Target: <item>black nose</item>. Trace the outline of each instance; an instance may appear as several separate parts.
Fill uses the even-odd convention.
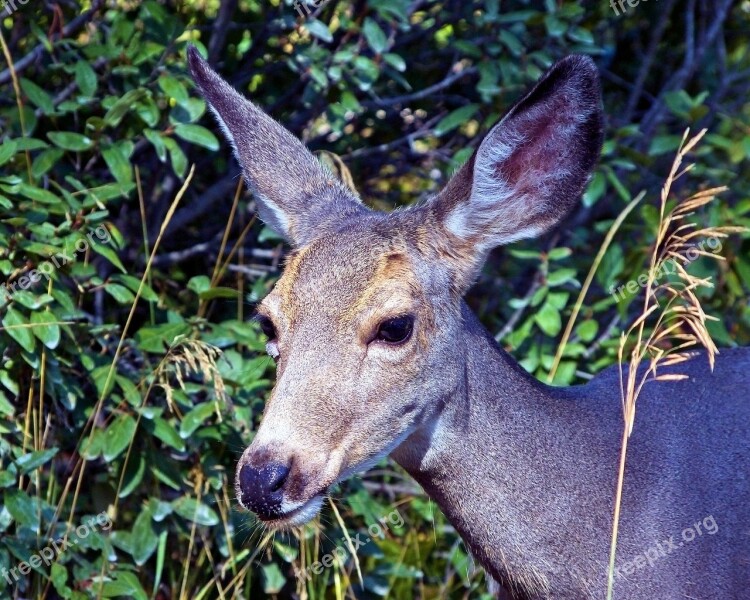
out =
[[[257,514],[260,518],[268,520],[280,517],[282,513],[281,506],[283,499],[283,489],[290,472],[289,467],[279,464],[267,464],[258,469],[248,465],[242,466],[239,473],[238,480],[240,495],[240,501],[243,506]]]

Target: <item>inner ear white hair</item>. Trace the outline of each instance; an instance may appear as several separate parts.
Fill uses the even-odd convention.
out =
[[[454,177],[444,190],[426,205],[450,237],[445,243],[457,244],[454,254],[464,257],[463,271],[458,278],[463,282],[472,280],[489,250],[496,246],[539,235],[560,221],[574,206],[589,178],[600,152],[603,134],[600,84],[596,68],[590,57],[570,56],[554,64],[527,94],[487,134],[470,160]]]

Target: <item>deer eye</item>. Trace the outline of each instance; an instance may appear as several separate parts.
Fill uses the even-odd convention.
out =
[[[278,361],[280,356],[277,331],[272,321],[264,315],[256,314],[255,319],[258,323],[264,335],[267,339],[266,350],[269,355],[274,361]]]
[[[411,336],[413,329],[414,317],[407,315],[386,320],[380,324],[374,340],[382,341],[391,344],[401,344],[407,341]]]
[[[263,315],[259,315],[256,317],[257,323],[258,322],[263,333],[269,341],[273,341],[277,338],[277,334],[276,329],[272,321],[267,317]]]

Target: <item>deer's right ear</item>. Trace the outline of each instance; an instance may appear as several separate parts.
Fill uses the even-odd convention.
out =
[[[537,83],[485,137],[472,157],[454,176],[443,191],[425,206],[436,218],[445,234],[443,241],[444,250],[456,259],[456,285],[462,292],[471,284],[490,249],[496,246],[540,234],[562,219],[574,205],[586,184],[600,152],[603,134],[600,85],[596,67],[590,57],[570,56],[554,64]]]
[[[233,147],[248,184],[255,194],[261,219],[269,226],[297,247],[306,244],[326,227],[345,218],[368,210],[358,201],[357,197],[329,172],[321,164],[295,136],[241,95],[209,67],[194,46],[189,46],[187,53],[191,75]]]

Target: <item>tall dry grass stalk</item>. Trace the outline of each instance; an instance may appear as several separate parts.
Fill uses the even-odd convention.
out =
[[[669,174],[661,191],[660,204],[660,218],[648,269],[643,307],[640,315],[620,339],[618,358],[620,366],[620,388],[624,421],[615,506],[608,575],[607,599],[612,600],[614,591],[614,570],[619,520],[628,442],[633,430],[637,400],[644,385],[648,380],[665,381],[679,381],[689,377],[685,374],[670,373],[660,374],[660,369],[681,363],[689,359],[688,347],[703,346],[712,369],[718,351],[707,329],[707,321],[716,319],[705,314],[695,291],[702,287],[713,287],[710,277],[703,279],[692,275],[684,268],[691,262],[690,255],[709,256],[718,260],[725,260],[722,256],[694,246],[697,239],[726,238],[729,234],[746,231],[741,227],[700,227],[687,219],[697,210],[710,203],[727,188],[720,187],[704,190],[678,201],[668,211],[668,201],[673,183],[694,167],[691,163],[681,170],[683,160],[705,135],[706,129],[688,140],[689,130],[686,130]],[[674,267],[675,281],[660,281],[669,261]]]
[[[218,422],[222,422],[221,406],[229,404],[230,400],[217,363],[222,359],[223,355],[220,349],[208,343],[194,339],[185,337],[180,339],[176,339],[158,368],[155,374],[158,386],[164,390],[168,406],[175,414],[182,415],[174,401],[174,387],[171,382],[174,379],[181,390],[185,391],[185,379],[194,374],[201,376],[205,384],[211,384],[214,394],[214,404]]]

